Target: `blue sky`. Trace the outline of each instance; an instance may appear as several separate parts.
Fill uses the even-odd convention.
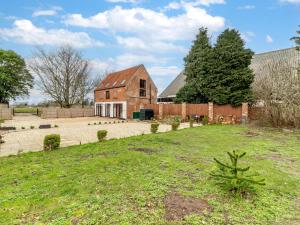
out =
[[[71,0],[10,0],[1,2],[0,15],[0,48],[14,50],[21,55],[29,62],[37,45],[50,49],[66,44],[70,44],[82,51],[85,57],[91,60],[94,73],[101,73],[121,69],[139,64],[144,64],[161,92],[183,68],[183,58],[187,53],[198,30],[201,26],[208,27],[213,41],[220,32],[226,28],[234,28],[239,30],[248,47],[257,53],[284,48],[292,47],[294,44],[289,40],[296,32],[300,23],[300,0],[171,0]],[[36,88],[31,92],[31,96],[23,101],[36,102],[45,99]]]

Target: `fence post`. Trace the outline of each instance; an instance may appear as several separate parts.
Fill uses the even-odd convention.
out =
[[[208,112],[209,122],[213,122],[214,120],[214,115],[213,108],[214,110],[213,102],[209,102],[208,105]]]
[[[182,119],[185,121],[187,114],[187,104],[186,103],[182,103],[182,110],[181,108],[182,115]]]
[[[159,104],[159,119],[163,119],[163,104]]]
[[[242,123],[244,124],[248,122],[248,103],[242,103]]]

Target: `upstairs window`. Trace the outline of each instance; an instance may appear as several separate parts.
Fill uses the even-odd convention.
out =
[[[106,99],[110,99],[110,91],[106,91]]]
[[[146,89],[146,80],[141,79],[140,82],[140,88],[142,89]]]
[[[146,80],[141,79],[140,82],[140,89],[139,93],[140,97],[146,97]]]

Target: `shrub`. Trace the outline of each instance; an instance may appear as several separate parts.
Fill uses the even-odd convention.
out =
[[[3,137],[4,136],[0,135],[0,144],[3,144],[5,141],[4,142]]]
[[[180,118],[178,117],[176,117],[172,119],[171,126],[173,131],[179,130],[178,129],[180,125]]]
[[[89,126],[92,124],[88,123],[88,127]]]
[[[55,129],[56,128],[60,127],[58,125],[54,125]]]
[[[264,179],[256,179],[254,178],[258,176],[258,174],[245,174],[249,171],[250,167],[245,167],[243,168],[238,166],[238,160],[245,156],[246,154],[245,152],[241,154],[237,154],[234,150],[233,153],[227,152],[227,153],[230,158],[230,160],[231,164],[223,163],[218,160],[214,158],[218,166],[218,170],[216,172],[212,172],[211,175],[212,176],[217,180],[218,184],[219,184],[227,190],[232,192],[235,193],[243,193],[249,190],[253,190],[253,186],[256,185],[265,185],[264,181],[266,180]]]
[[[99,130],[97,133],[97,137],[99,141],[100,142],[104,140],[107,135],[107,131],[105,130]]]
[[[30,127],[30,129],[34,129],[35,128],[32,124]]]
[[[5,122],[4,121],[3,119],[0,119],[0,126],[1,128],[1,124]]]
[[[101,125],[101,122],[99,122],[99,125]]]
[[[50,151],[56,149],[58,149],[59,148],[61,139],[59,134],[49,134],[51,135],[46,135],[44,139],[44,150],[46,151]]]
[[[95,121],[94,125],[98,124],[96,123]]]
[[[209,117],[208,116],[204,116],[203,120],[202,118],[202,123],[203,125],[207,125],[209,121]]]
[[[191,117],[189,120],[190,129],[191,127],[192,129],[195,121],[194,118]]]
[[[22,126],[21,129],[25,130],[24,129],[26,128]]]
[[[151,133],[157,133],[159,127],[159,123],[157,121],[153,121],[152,123],[151,121]]]

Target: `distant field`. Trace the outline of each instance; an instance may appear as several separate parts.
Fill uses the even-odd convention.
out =
[[[17,113],[36,113],[38,108],[36,107],[16,107],[18,108],[14,108],[14,112]]]

